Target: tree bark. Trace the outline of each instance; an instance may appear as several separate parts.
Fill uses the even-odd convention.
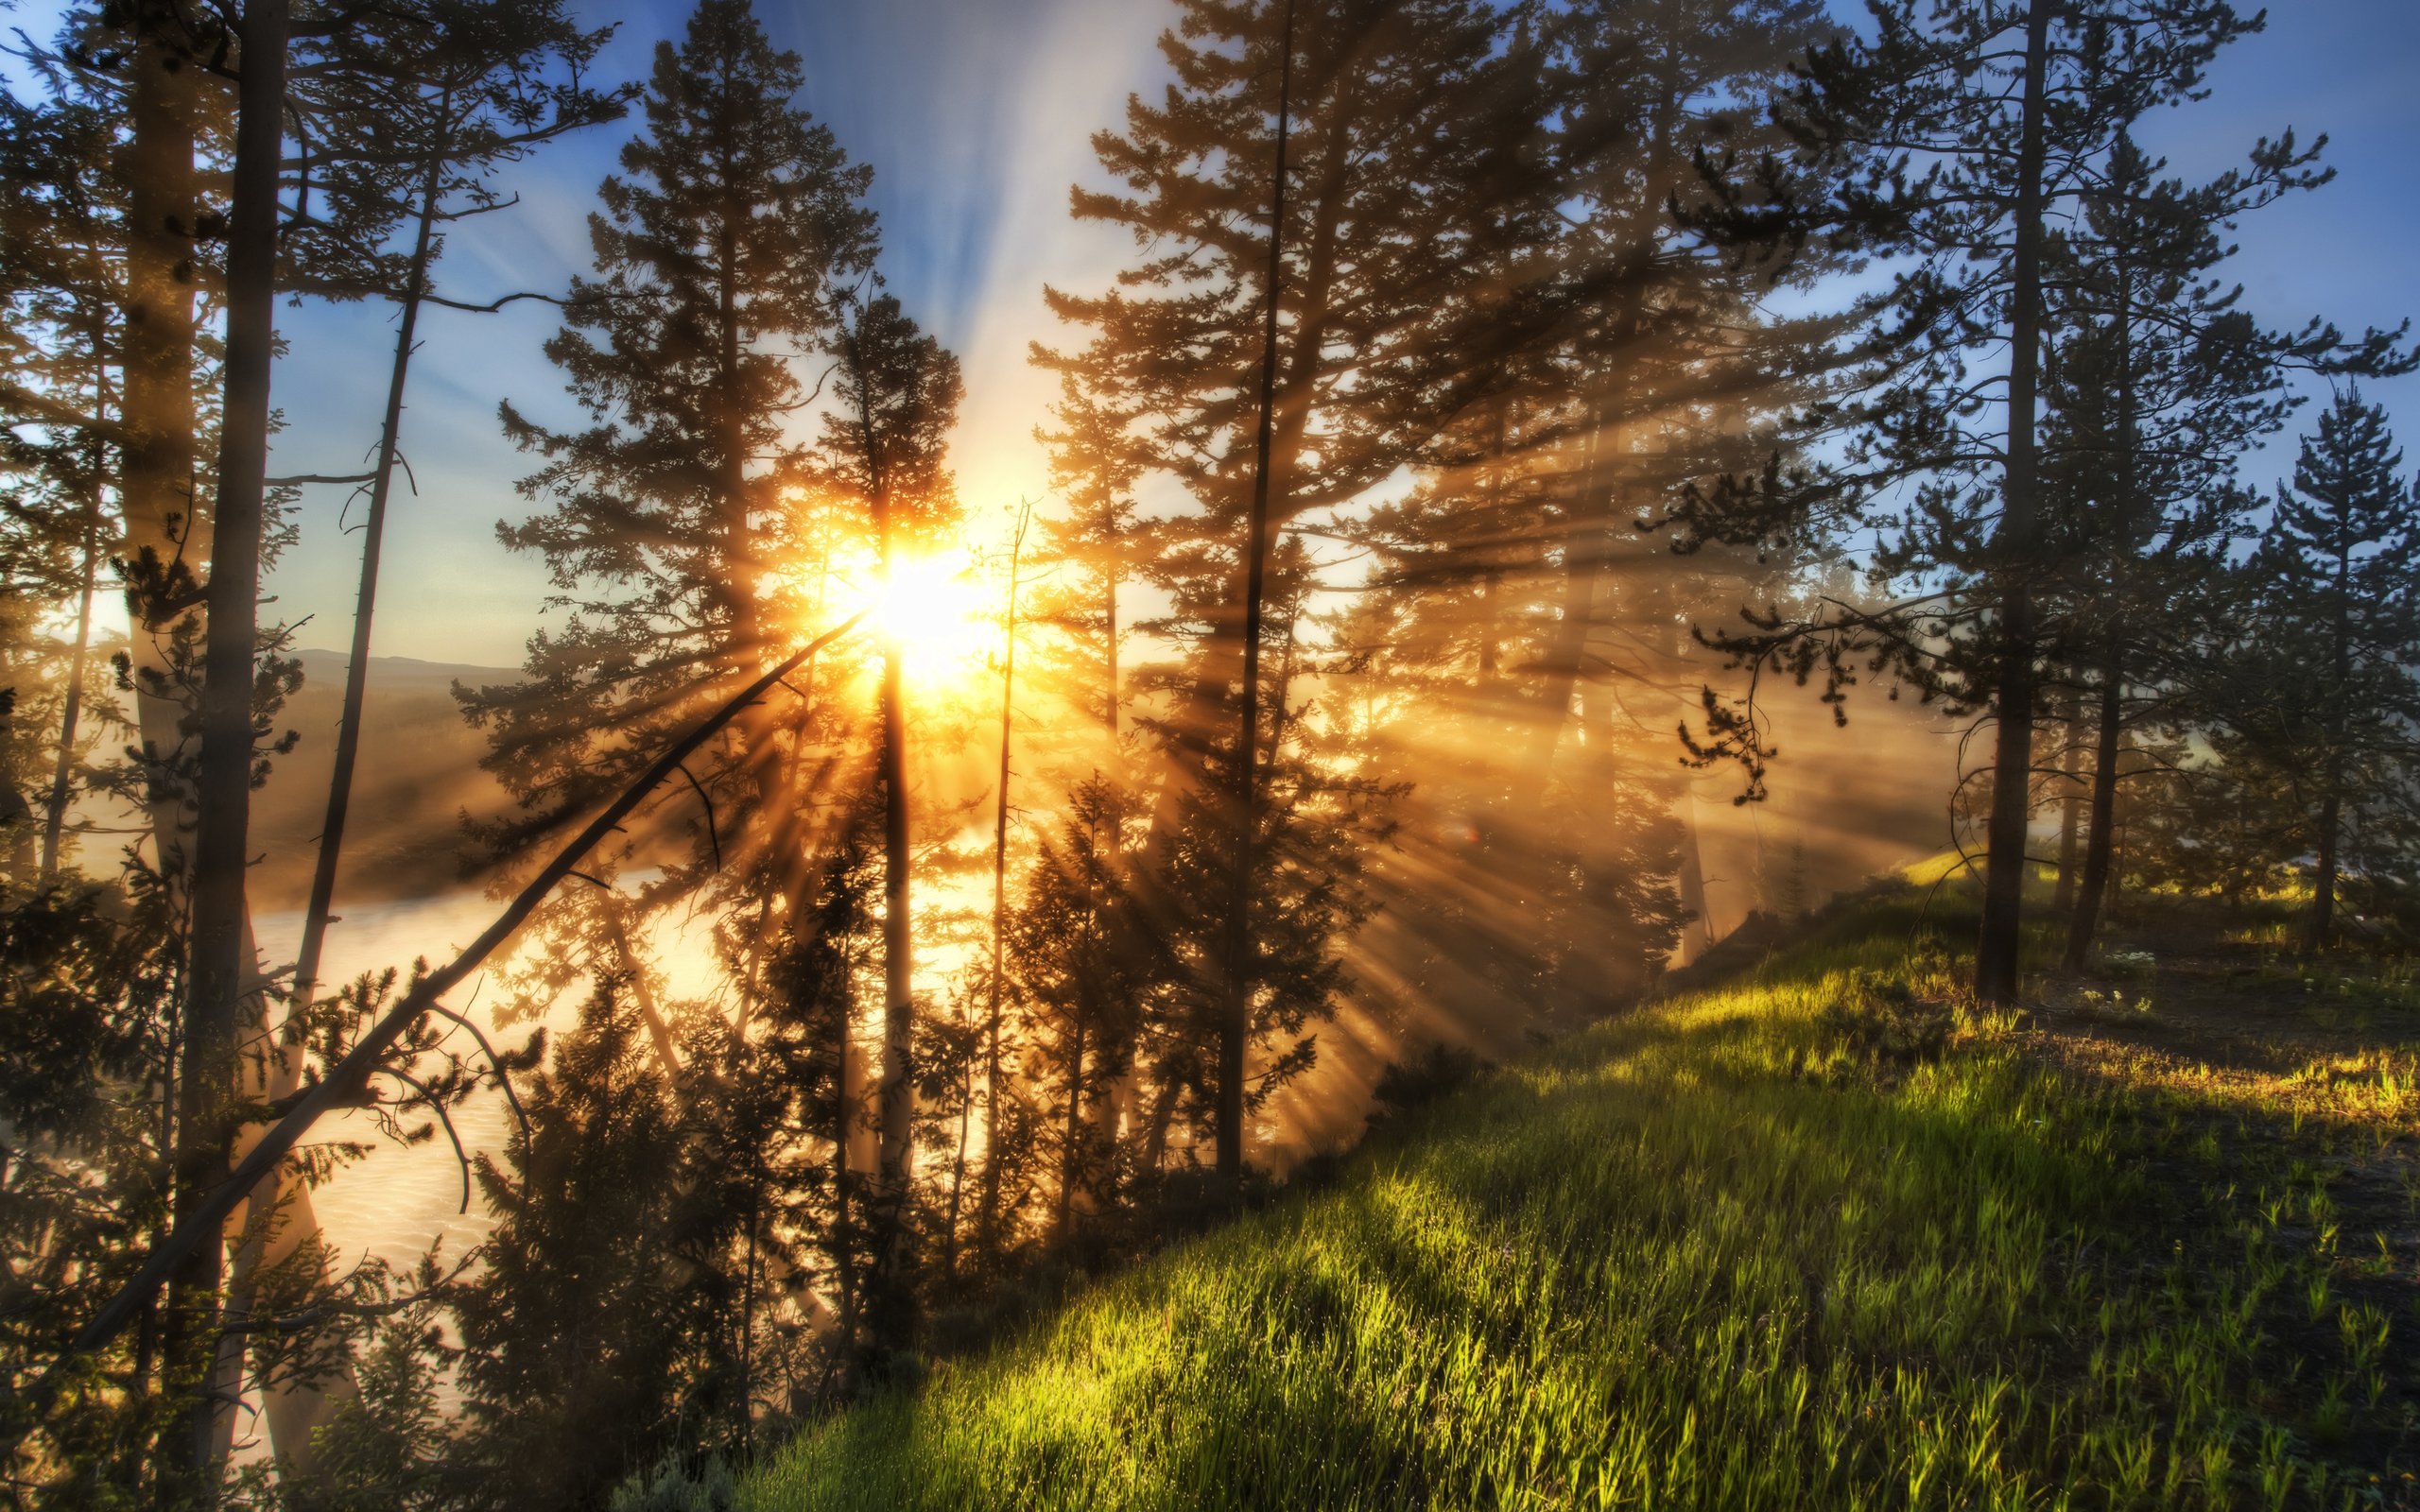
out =
[[[224,389],[207,608],[186,1011],[174,1180],[179,1212],[197,1208],[227,1178],[236,1122],[238,1046],[246,1017],[262,1005],[247,1002],[246,847],[254,748],[253,697],[265,502],[285,61],[289,20],[286,0],[249,0],[243,10],[239,105],[228,243]],[[223,1255],[216,1238],[196,1247],[171,1283],[167,1357],[172,1382],[200,1393],[182,1412],[164,1448],[171,1480],[204,1504],[216,1501],[216,1406],[204,1383],[215,1384]]]
[[[2018,995],[2023,889],[2030,815],[2033,730],[2035,627],[2030,579],[2036,547],[2038,461],[2035,432],[2043,301],[2042,277],[2047,148],[2047,78],[2050,20],[2057,0],[2031,0],[2027,19],[2013,277],[2006,477],[1995,570],[2002,604],[1996,695],[1996,737],[1982,916],[1975,971],[1976,995],[1986,1003],[2008,1004]]]
[[[1245,555],[1239,701],[1232,841],[1233,850],[1224,996],[1219,1029],[1219,1088],[1215,1117],[1216,1175],[1230,1190],[1240,1183],[1243,1169],[1246,1055],[1253,981],[1253,939],[1250,913],[1257,812],[1256,766],[1259,657],[1270,508],[1270,473],[1278,357],[1278,316],[1282,286],[1287,148],[1290,118],[1295,3],[1288,0],[1283,26],[1270,221],[1263,313],[1264,342],[1253,493]]]
[[[39,874],[45,881],[57,873],[66,816],[72,800],[76,741],[83,699],[101,545],[103,477],[99,444],[90,447],[92,472],[82,538],[78,611],[60,722],[60,747],[44,818]]]
[[[1061,1179],[1056,1226],[1056,1242],[1065,1247],[1071,1237],[1075,1188],[1077,1184],[1082,1134],[1081,1101],[1085,1052],[1085,1009],[1080,988],[1071,1029],[1072,1040],[1063,1124]]]
[[[978,1219],[985,1262],[996,1262],[998,1212],[1001,1188],[998,1154],[999,1105],[1002,1090],[1001,1037],[1004,989],[1004,945],[1014,676],[1022,545],[1030,517],[1030,504],[1021,505],[1011,547],[1011,573],[1005,620],[1003,679],[995,816],[994,901],[989,1001],[985,1032],[985,1123],[986,1147]],[[1115,587],[1111,591],[1113,679],[1115,662]],[[1110,698],[1110,716],[1115,736],[1115,699],[1114,687]],[[954,1189],[952,1232],[954,1242],[956,1193]]]
[[[2095,763],[2091,784],[2090,817],[2083,872],[2077,888],[2063,963],[2068,971],[2082,971],[2088,967],[2103,900],[2107,891],[2114,857],[2114,818],[2122,730],[2122,675],[2114,650],[2104,665],[2098,710]]]
[[[2065,745],[2060,765],[2063,775],[2057,890],[2053,902],[2054,912],[2071,915],[2077,892],[2081,819],[2086,786],[2083,766],[2080,700],[2071,696],[2060,724]]]
[[[913,983],[911,894],[911,831],[906,759],[904,650],[894,624],[885,624],[882,634],[880,777],[884,794],[885,909],[883,929],[885,977],[883,1056],[876,1097],[878,1261],[869,1289],[869,1311],[877,1344],[904,1348],[909,1325],[906,1294],[912,1174],[913,1057]],[[895,541],[893,515],[881,477],[870,416],[860,415],[874,487],[881,586],[887,601],[892,591]]]
[[[2314,952],[2326,950],[2332,939],[2340,861],[2341,796],[2332,789],[2323,800],[2318,837],[2313,900],[2308,946]]]

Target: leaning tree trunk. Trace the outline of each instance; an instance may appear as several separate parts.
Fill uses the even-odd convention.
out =
[[[2050,18],[2058,0],[2031,0],[2027,28],[2014,249],[2007,455],[2003,514],[1996,538],[1995,569],[2002,610],[1995,701],[1996,734],[1982,915],[1975,971],[1975,991],[1986,1003],[2009,1003],[2018,995],[2021,916],[2031,804],[2036,626],[2029,578],[2036,547],[2038,457],[2035,431],[2043,305],[2042,272],[2047,148],[2047,82]]]
[[[286,0],[250,0],[243,9],[239,103],[228,238],[223,394],[200,709],[187,999],[173,1180],[177,1211],[192,1211],[227,1180],[237,1123],[239,1044],[248,1013],[258,1014],[258,997],[247,1004],[249,936],[245,892],[250,797],[254,759],[253,699],[265,504],[285,82],[289,19]],[[215,1502],[218,1473],[215,1428],[221,1340],[219,1295],[224,1260],[219,1243],[198,1246],[170,1284],[167,1363],[172,1383],[195,1396],[181,1407],[163,1450],[169,1478],[205,1503]]]

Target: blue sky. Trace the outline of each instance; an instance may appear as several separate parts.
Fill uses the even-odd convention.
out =
[[[807,104],[856,159],[873,163],[888,276],[911,311],[961,354],[969,393],[955,454],[963,495],[981,517],[1044,489],[1041,453],[1029,438],[1051,391],[1025,364],[1027,341],[1053,334],[1039,299],[1044,282],[1096,288],[1130,249],[1119,233],[1067,219],[1066,186],[1090,171],[1089,132],[1115,121],[1125,94],[1155,79],[1154,36],[1174,12],[1159,0],[757,0],[770,32],[804,58]],[[2269,33],[2237,46],[2213,71],[2213,99],[2163,115],[2148,135],[2184,175],[2200,176],[2232,164],[2264,132],[2328,133],[2338,181],[2246,222],[2235,271],[2257,315],[2279,324],[2321,314],[2349,328],[2394,323],[2414,309],[2412,248],[2420,245],[2420,0],[2292,0],[2273,9]],[[404,439],[420,494],[399,500],[392,523],[376,648],[379,654],[497,665],[515,663],[544,587],[534,565],[495,543],[493,522],[527,512],[511,486],[529,467],[497,433],[495,407],[506,397],[535,417],[572,421],[558,377],[538,352],[556,321],[545,308],[525,303],[494,317],[432,312],[413,377]],[[280,312],[290,348],[273,381],[286,421],[272,465],[277,472],[353,472],[372,446],[392,337],[389,309],[308,305]],[[507,180],[522,204],[458,232],[439,274],[449,294],[485,299],[516,288],[556,290],[588,263],[585,218],[629,123],[550,146]],[[317,489],[304,503],[301,542],[272,576],[278,615],[305,625],[303,645],[340,646],[347,638],[358,540],[335,528],[344,490]],[[621,26],[597,72],[606,78],[642,78],[655,41],[679,32],[687,5],[596,2],[586,14]],[[2420,377],[2374,387],[2404,421],[2420,464]],[[2251,464],[2254,476],[2279,475],[2292,455],[2290,437]],[[17,19],[40,32],[42,7],[28,4]]]
[[[1039,296],[1046,280],[1093,287],[1115,267],[1121,238],[1068,221],[1066,188],[1089,165],[1088,133],[1115,120],[1129,88],[1150,74],[1163,10],[1149,0],[893,0],[855,4],[758,0],[775,43],[801,53],[808,81],[804,101],[856,160],[873,163],[887,278],[912,313],[962,356],[969,387],[954,456],[969,507],[986,519],[1044,490],[1041,455],[1028,437],[1048,396],[1024,362],[1028,340],[1051,334]],[[499,666],[517,662],[544,585],[533,562],[509,554],[493,540],[494,522],[528,512],[512,485],[530,466],[499,434],[494,411],[506,397],[531,416],[570,425],[576,417],[539,348],[557,324],[552,311],[526,302],[493,317],[430,312],[412,376],[403,445],[420,483],[418,497],[399,497],[391,521],[375,652]],[[452,240],[438,277],[449,295],[482,300],[515,289],[557,290],[589,264],[586,222],[597,182],[634,127],[628,121],[559,144],[509,172],[520,206],[466,225]],[[393,335],[389,308],[309,305],[280,312],[290,349],[272,384],[286,422],[271,467],[289,472],[357,471],[372,445]],[[301,541],[271,576],[277,616],[304,625],[302,644],[340,647],[348,637],[358,539],[334,528],[346,490],[320,487],[304,500]],[[621,27],[596,72],[600,78],[644,78],[655,42],[680,32],[688,6],[592,4],[585,13]]]

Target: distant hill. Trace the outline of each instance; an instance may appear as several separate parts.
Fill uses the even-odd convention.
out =
[[[458,815],[493,813],[509,801],[499,785],[476,765],[486,749],[485,737],[466,725],[449,690],[457,680],[473,685],[516,680],[514,669],[433,662],[400,657],[372,658],[363,745],[339,876],[339,896],[353,901],[382,901],[436,895],[461,885],[465,851]],[[324,810],[349,657],[337,651],[303,650],[305,682],[277,721],[277,729],[299,730],[302,740],[293,753],[276,762],[267,786],[254,795],[251,844],[262,860],[252,875],[255,905],[269,910],[299,907],[305,902]]]

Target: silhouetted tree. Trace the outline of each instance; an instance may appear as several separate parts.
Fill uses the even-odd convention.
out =
[[[2221,758],[2238,765],[2247,801],[2273,804],[2283,794],[2281,850],[2311,856],[2312,896],[2306,938],[2310,949],[2324,949],[2333,936],[2345,858],[2359,856],[2373,884],[2411,872],[2420,818],[2420,601],[2409,565],[2420,545],[2420,484],[2406,477],[2383,411],[2349,388],[2339,394],[2301,447],[2291,488],[2279,489],[2270,523],[2246,571],[2252,593],[2241,629],[2212,670],[2210,694]]]

